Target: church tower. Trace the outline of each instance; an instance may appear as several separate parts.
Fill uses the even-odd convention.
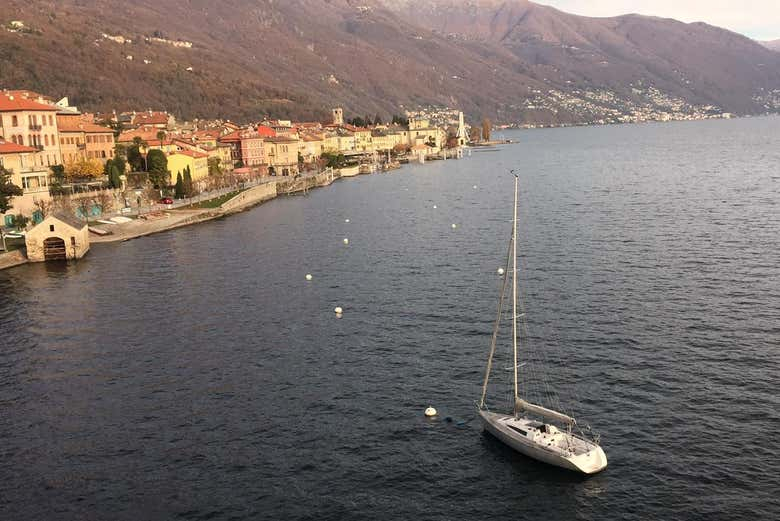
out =
[[[340,108],[335,108],[332,110],[333,118],[333,124],[338,125],[342,125],[344,124],[343,113],[343,109],[339,107]]]

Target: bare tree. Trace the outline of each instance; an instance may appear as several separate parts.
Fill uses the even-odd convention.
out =
[[[33,197],[33,204],[39,213],[40,212],[42,217],[44,218],[50,215],[54,211],[55,207],[55,200],[51,199],[40,199]]]
[[[115,200],[113,195],[110,190],[100,190],[96,195],[94,201],[95,205],[99,207],[102,214],[108,212],[113,209],[114,204]]]
[[[482,139],[485,141],[489,141],[491,132],[492,124],[489,118],[484,118],[482,122]]]
[[[52,198],[53,211],[59,211],[67,215],[72,215],[74,210],[72,200],[70,195],[59,195]]]
[[[89,219],[91,211],[94,205],[94,201],[91,197],[87,196],[88,197],[82,197],[75,200],[75,206],[77,210],[81,213],[81,217],[82,217],[86,223]]]

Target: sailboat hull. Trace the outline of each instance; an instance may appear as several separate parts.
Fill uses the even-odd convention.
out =
[[[568,433],[558,432],[554,434],[546,435],[537,432],[535,425],[543,425],[538,422],[527,418],[516,418],[512,415],[495,413],[479,409],[479,414],[485,430],[516,451],[539,461],[565,469],[585,474],[594,474],[607,467],[607,459],[602,449],[594,443],[575,437]],[[561,446],[568,448],[561,450]]]

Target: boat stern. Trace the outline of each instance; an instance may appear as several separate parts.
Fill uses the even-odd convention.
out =
[[[577,470],[585,474],[594,474],[604,470],[607,466],[607,457],[603,450],[600,446],[594,446],[594,448],[587,452],[579,455],[568,458],[571,463],[576,466]]]

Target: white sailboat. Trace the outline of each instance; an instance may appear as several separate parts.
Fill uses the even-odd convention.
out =
[[[512,236],[510,250],[512,261],[512,290],[513,298],[512,315],[513,371],[513,410],[509,413],[490,411],[485,403],[494,357],[508,279],[509,269],[505,271],[498,309],[498,314],[493,333],[490,352],[484,380],[481,399],[478,405],[478,413],[485,429],[496,438],[518,452],[545,463],[586,474],[594,474],[607,467],[607,457],[597,441],[588,439],[584,433],[574,434],[577,423],[573,417],[540,405],[533,404],[521,398],[518,391],[518,369],[523,365],[518,363],[518,320],[523,314],[518,315],[517,304],[517,229],[518,177],[515,173],[515,189]]]

